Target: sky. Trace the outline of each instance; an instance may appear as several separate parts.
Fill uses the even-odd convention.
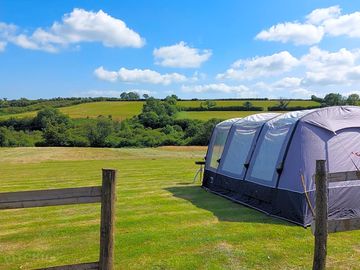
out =
[[[78,1],[0,0],[0,98],[34,98],[106,96],[118,98],[121,92],[135,91],[139,93],[161,98],[174,93],[181,98],[308,98],[312,95],[323,96],[331,91],[347,95],[360,92],[360,1],[305,0],[301,1],[290,0],[216,1],[167,0]]]

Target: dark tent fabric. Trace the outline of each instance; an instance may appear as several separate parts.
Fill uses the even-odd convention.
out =
[[[329,172],[355,171],[360,164],[360,107],[352,106],[339,106],[310,110],[299,111],[282,114],[258,114],[240,119],[233,119],[221,123],[215,127],[210,141],[207,153],[203,187],[210,191],[261,211],[273,216],[279,217],[303,226],[308,226],[313,219],[312,213],[306,199],[307,195],[313,207],[315,186],[313,177],[315,172],[315,161],[319,159],[326,159]],[[360,202],[355,199],[360,196],[360,181],[338,182],[329,184],[329,218],[350,217],[360,217]]]

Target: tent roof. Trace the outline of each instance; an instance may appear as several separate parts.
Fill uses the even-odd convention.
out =
[[[254,114],[246,117],[234,123],[234,126],[258,126],[264,124],[264,122],[269,121],[269,120],[278,116],[282,114],[278,113],[260,113],[258,114]]]
[[[221,127],[230,126],[236,122],[242,119],[243,118],[231,118],[233,119],[229,119],[221,122],[216,125],[216,127]]]
[[[308,110],[294,111],[282,114],[276,113],[261,113],[252,115],[242,118],[233,118],[219,123],[216,127],[227,127],[233,125],[244,125],[252,123],[250,122],[258,123],[267,121],[265,124],[271,128],[278,128],[283,126],[295,124],[298,121],[310,124],[330,131],[336,133],[336,131],[346,128],[355,127],[360,127],[360,106],[334,106]]]
[[[302,117],[301,122],[309,123],[310,124],[330,131],[334,133],[339,130],[346,128],[356,127],[360,127],[360,107],[356,106],[335,106],[331,107],[328,107],[315,110],[308,114]]]
[[[300,119],[304,116],[311,113],[316,110],[302,110],[300,111],[294,111],[282,114],[279,116],[267,122],[266,125],[267,125],[271,128],[275,128],[289,125],[294,124]]]

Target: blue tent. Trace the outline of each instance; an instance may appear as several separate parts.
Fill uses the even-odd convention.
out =
[[[315,186],[313,177],[315,172],[315,161],[319,159],[326,159],[329,173],[345,171],[353,171],[360,167],[360,107],[350,106],[342,106],[300,111],[281,114],[266,113],[253,115],[245,118],[228,120],[217,125],[214,129],[208,148],[203,183],[203,187],[212,192],[259,210],[266,213],[307,227],[313,219],[314,196]],[[360,181],[329,183],[329,217],[339,218],[346,217],[360,217],[360,203],[357,199],[360,195]]]

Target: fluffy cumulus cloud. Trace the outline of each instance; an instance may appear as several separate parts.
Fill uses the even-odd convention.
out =
[[[280,23],[270,27],[269,29],[264,30],[257,34],[256,39],[271,41],[279,41],[284,43],[291,42],[297,45],[310,45],[319,43],[323,38],[325,36],[345,36],[353,38],[360,38],[360,32],[360,12],[356,12],[348,14],[342,14],[340,6],[330,6],[332,7],[316,9],[306,16],[306,21],[302,22],[288,22]]]
[[[250,80],[261,77],[265,77],[280,74],[288,71],[297,66],[299,61],[288,52],[283,50],[282,52],[267,56],[255,57],[251,59],[241,59],[237,61],[224,73],[218,74],[216,78],[220,79]]]
[[[101,66],[94,71],[96,77],[102,80],[113,82],[119,81],[129,83],[140,83],[159,84],[168,85],[172,83],[179,83],[184,82],[190,80],[185,76],[178,73],[170,73],[162,74],[158,72],[148,69],[131,69],[121,68],[117,71],[109,71],[105,69]]]
[[[303,24],[299,23],[285,22],[287,23],[282,23],[272,26],[268,30],[264,30],[257,34],[256,39],[264,40],[269,41],[278,41],[283,43],[292,42],[297,45],[309,45],[314,44],[320,42],[324,35],[324,31],[322,27],[318,27],[311,24]]]
[[[324,27],[326,32],[331,36],[340,36],[342,35],[347,36],[353,38],[359,38],[360,36],[360,31],[359,27],[360,23],[360,12],[354,12],[356,13],[342,15],[336,18],[332,18],[323,22]]]
[[[212,83],[214,84],[193,85],[187,86],[183,85],[180,89],[184,92],[203,93],[215,93],[232,94],[236,96],[237,97],[252,97],[257,94],[254,91],[250,90],[250,88],[244,85],[230,85],[223,83]]]
[[[191,68],[197,68],[201,66],[201,64],[208,60],[212,54],[211,50],[202,50],[195,48],[189,47],[185,42],[181,41],[180,43],[174,45],[161,47],[153,50],[153,54],[155,58],[156,64],[166,67]]]
[[[9,24],[4,23],[0,22],[0,52],[2,52],[4,51],[6,47],[8,42],[7,41],[9,38],[10,37],[16,32],[17,28],[15,25]]]
[[[319,49],[318,47],[311,47],[309,53],[301,57],[301,62],[306,68],[306,74],[301,84],[308,86],[311,85],[348,85],[356,82],[360,82],[360,67],[358,61],[360,57],[360,50],[355,50],[351,51],[344,48],[334,52]]]
[[[317,93],[302,86],[302,78],[296,77],[285,77],[270,83],[268,82],[258,82],[251,87],[257,91],[264,93],[264,91],[268,92],[268,93],[276,98],[282,96],[288,96],[294,98],[308,98],[312,95]]]
[[[311,13],[306,16],[307,22],[311,24],[318,25],[324,22],[325,21],[330,19],[339,17],[341,13],[341,10],[339,6],[337,4],[336,6],[332,6],[327,8],[322,8],[313,10]]]
[[[256,57],[252,59],[236,61],[226,72],[218,75],[217,77],[224,80],[236,79],[246,83],[243,86],[253,90],[258,93],[265,93],[274,97],[285,96],[299,98],[308,98],[313,94],[321,94],[321,92],[338,91],[342,90],[346,91],[357,90],[360,86],[360,49],[355,49],[351,50],[344,48],[333,51],[324,50],[316,46],[309,47],[309,51],[300,57],[296,58],[287,52],[283,52],[268,56]],[[194,92],[200,91],[193,87]],[[208,89],[203,87],[198,89]]]
[[[49,52],[56,52],[62,48],[64,48],[71,44],[77,44],[83,42],[99,42],[108,47],[133,47],[138,48],[143,46],[145,41],[140,35],[130,28],[121,20],[113,17],[101,10],[97,12],[89,11],[82,9],[75,9],[70,13],[64,15],[61,22],[54,22],[52,26],[48,29],[38,28],[31,34],[19,33],[15,26],[0,23],[0,37],[7,41],[23,48],[35,50],[41,50]]]

